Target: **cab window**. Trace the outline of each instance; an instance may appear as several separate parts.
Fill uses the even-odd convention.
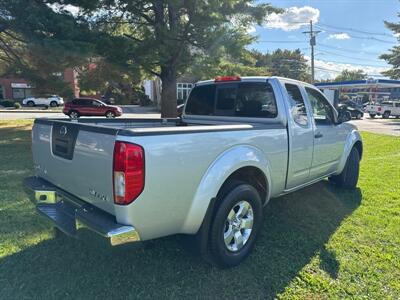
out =
[[[314,89],[307,87],[305,87],[306,92],[311,106],[314,119],[316,124],[324,125],[325,124],[334,124],[334,112],[332,107],[327,100],[321,93]]]
[[[303,126],[307,126],[308,125],[308,121],[307,112],[303,97],[302,96],[300,90],[298,86],[294,84],[288,84],[288,83],[284,85],[286,89],[289,97],[288,98],[289,103],[290,107],[290,112],[292,116],[294,121],[299,125]]]

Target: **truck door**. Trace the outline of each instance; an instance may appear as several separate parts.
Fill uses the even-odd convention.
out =
[[[289,111],[288,117],[289,151],[288,168],[286,184],[286,189],[290,189],[309,181],[310,171],[312,161],[314,136],[311,113],[305,104],[304,97],[298,85],[290,82],[282,82],[288,97],[284,97],[287,101],[286,105]]]
[[[325,176],[335,171],[342,155],[346,137],[346,132],[341,125],[335,125],[334,120],[334,108],[324,96],[316,89],[309,87],[305,87],[305,90],[313,117],[314,135],[314,148],[312,164],[310,172],[310,178],[314,179]]]

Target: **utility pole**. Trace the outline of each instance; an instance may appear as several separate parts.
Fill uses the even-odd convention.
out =
[[[311,19],[310,22],[310,31],[305,31],[302,33],[309,34],[310,38],[311,54],[311,83],[314,83],[315,76],[314,65],[314,47],[316,44],[316,35],[322,31],[317,31],[313,30],[313,23]]]

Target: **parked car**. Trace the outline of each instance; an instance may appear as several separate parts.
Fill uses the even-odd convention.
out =
[[[380,103],[374,103],[370,102],[366,107],[366,112],[368,112],[370,117],[373,118],[375,118],[375,116],[380,116],[382,113],[382,108]]]
[[[350,114],[351,118],[362,119],[364,115],[363,108],[363,107],[352,101],[346,101],[338,104],[339,108],[348,111]]]
[[[359,164],[363,150],[361,136],[354,125],[343,122],[342,117],[320,91],[312,85],[294,80],[276,77],[235,77],[218,78],[196,83],[186,102],[181,119],[125,119],[119,120],[91,119],[70,120],[41,118],[35,120],[32,135],[32,146],[35,176],[25,180],[25,185],[30,191],[38,211],[66,234],[76,237],[83,226],[108,239],[112,245],[153,239],[174,234],[192,234],[194,247],[218,267],[230,267],[240,264],[250,253],[262,228],[263,208],[271,199],[315,183],[327,177],[336,185],[346,188],[356,188],[359,174]]]
[[[76,119],[82,116],[104,116],[108,118],[114,118],[122,115],[122,109],[118,106],[112,105],[108,105],[101,101],[96,99],[86,98],[78,98],[66,103],[62,112],[67,115],[72,119]]]
[[[388,118],[391,116],[398,118],[400,117],[400,101],[386,101],[381,103],[382,111],[382,118]]]
[[[23,99],[22,104],[30,107],[37,106],[48,106],[55,107],[60,106],[64,104],[63,98],[59,96],[55,95],[49,95],[51,96],[35,97],[30,97]]]

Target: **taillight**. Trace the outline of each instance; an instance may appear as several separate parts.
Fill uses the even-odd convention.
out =
[[[140,195],[144,188],[145,172],[144,151],[142,147],[135,144],[117,141],[114,148],[113,171],[114,202],[117,204],[126,205],[132,202]]]

